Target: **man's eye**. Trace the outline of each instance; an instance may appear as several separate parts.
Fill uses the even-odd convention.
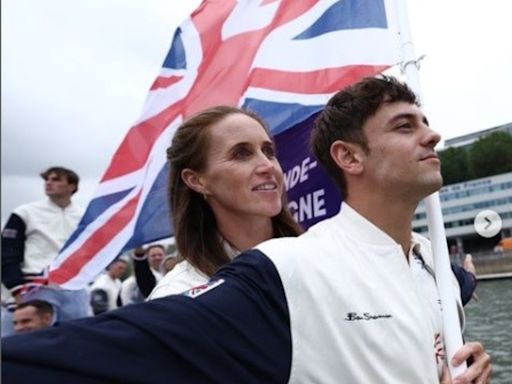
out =
[[[412,125],[409,123],[403,123],[405,124],[401,124],[397,126],[397,130],[399,130],[403,131],[412,129]]]

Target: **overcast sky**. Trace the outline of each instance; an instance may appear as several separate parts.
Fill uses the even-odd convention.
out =
[[[81,176],[81,186],[74,200],[85,207],[90,199],[115,150],[130,126],[137,120],[147,93],[169,48],[175,28],[201,1],[194,0],[2,0],[1,5],[2,50],[1,205],[2,226],[14,206],[44,197],[39,173],[50,165],[63,165],[73,169]],[[420,72],[424,109],[432,126],[440,132],[444,139],[512,122],[512,53],[509,27],[512,4],[510,0],[449,0],[410,0],[408,4],[412,34],[417,55],[426,54]]]

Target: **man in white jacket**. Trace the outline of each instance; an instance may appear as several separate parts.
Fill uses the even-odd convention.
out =
[[[119,257],[107,266],[105,272],[97,277],[90,288],[90,303],[93,314],[96,315],[119,307],[119,295],[122,283],[121,278],[126,271],[128,264],[124,258]]]
[[[284,286],[291,318],[303,319],[291,324],[292,344],[302,346],[292,351],[292,378],[310,377],[316,382],[335,382],[338,369],[343,372],[347,382],[385,382],[436,383],[443,367],[441,307],[433,273],[430,243],[424,238],[411,232],[411,219],[420,200],[441,187],[440,162],[434,150],[441,137],[430,128],[425,117],[417,105],[414,94],[393,80],[371,79],[333,97],[318,118],[312,136],[313,149],[320,162],[327,167],[344,197],[339,214],[312,227],[298,242],[289,239],[268,241],[257,247],[275,263]],[[320,351],[312,346],[320,341],[324,348]],[[313,318],[306,314],[311,310],[318,315]]]
[[[120,297],[122,305],[126,305],[144,302],[146,298],[156,285],[163,277],[161,270],[161,265],[166,255],[164,246],[160,244],[152,244],[145,249],[142,247],[136,248],[131,255],[133,262],[133,274],[122,282]]]
[[[40,174],[44,181],[45,199],[25,204],[15,208],[2,231],[2,282],[10,291],[13,301],[19,303],[30,300],[45,300],[54,307],[54,321],[63,321],[88,316],[88,296],[85,289],[73,291],[47,285],[47,269],[67,240],[76,228],[83,214],[83,209],[75,204],[72,200],[72,196],[77,192],[79,184],[79,176],[72,170],[62,167],[51,167]],[[12,314],[3,309],[2,314],[2,337],[12,331],[10,326]],[[2,296],[2,302],[6,297]]]

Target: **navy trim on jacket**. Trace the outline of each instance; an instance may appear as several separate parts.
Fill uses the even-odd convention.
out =
[[[25,279],[22,272],[21,267],[24,260],[24,255],[26,235],[25,236],[26,225],[20,216],[13,213],[10,216],[2,232],[2,243],[1,247],[2,253],[2,281],[5,286],[10,289],[21,285],[25,283]]]
[[[151,270],[147,257],[143,259],[134,259],[133,266],[134,264],[134,273],[137,285],[144,298],[147,298],[157,284],[156,278]]]
[[[289,380],[292,353],[289,314],[283,286],[273,263],[261,252],[253,250],[239,256],[216,273],[208,285],[189,291],[189,295],[174,295],[144,303],[127,306],[95,317],[60,323],[57,327],[22,335],[4,338],[2,348],[2,370],[5,383],[51,382],[88,383],[118,382],[145,383],[285,383]]]
[[[451,268],[459,284],[461,296],[462,304],[465,305],[470,301],[474,292],[476,288],[477,282],[475,275],[454,262],[451,262]]]

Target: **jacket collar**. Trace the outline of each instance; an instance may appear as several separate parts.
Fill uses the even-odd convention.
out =
[[[379,247],[389,248],[390,247],[395,248],[397,247],[401,249],[401,246],[390,236],[356,211],[350,205],[344,202],[341,205],[340,211],[335,218],[338,228],[340,231],[349,233],[354,240]],[[413,249],[419,252],[420,245],[411,233],[411,247],[409,254],[411,253]]]

